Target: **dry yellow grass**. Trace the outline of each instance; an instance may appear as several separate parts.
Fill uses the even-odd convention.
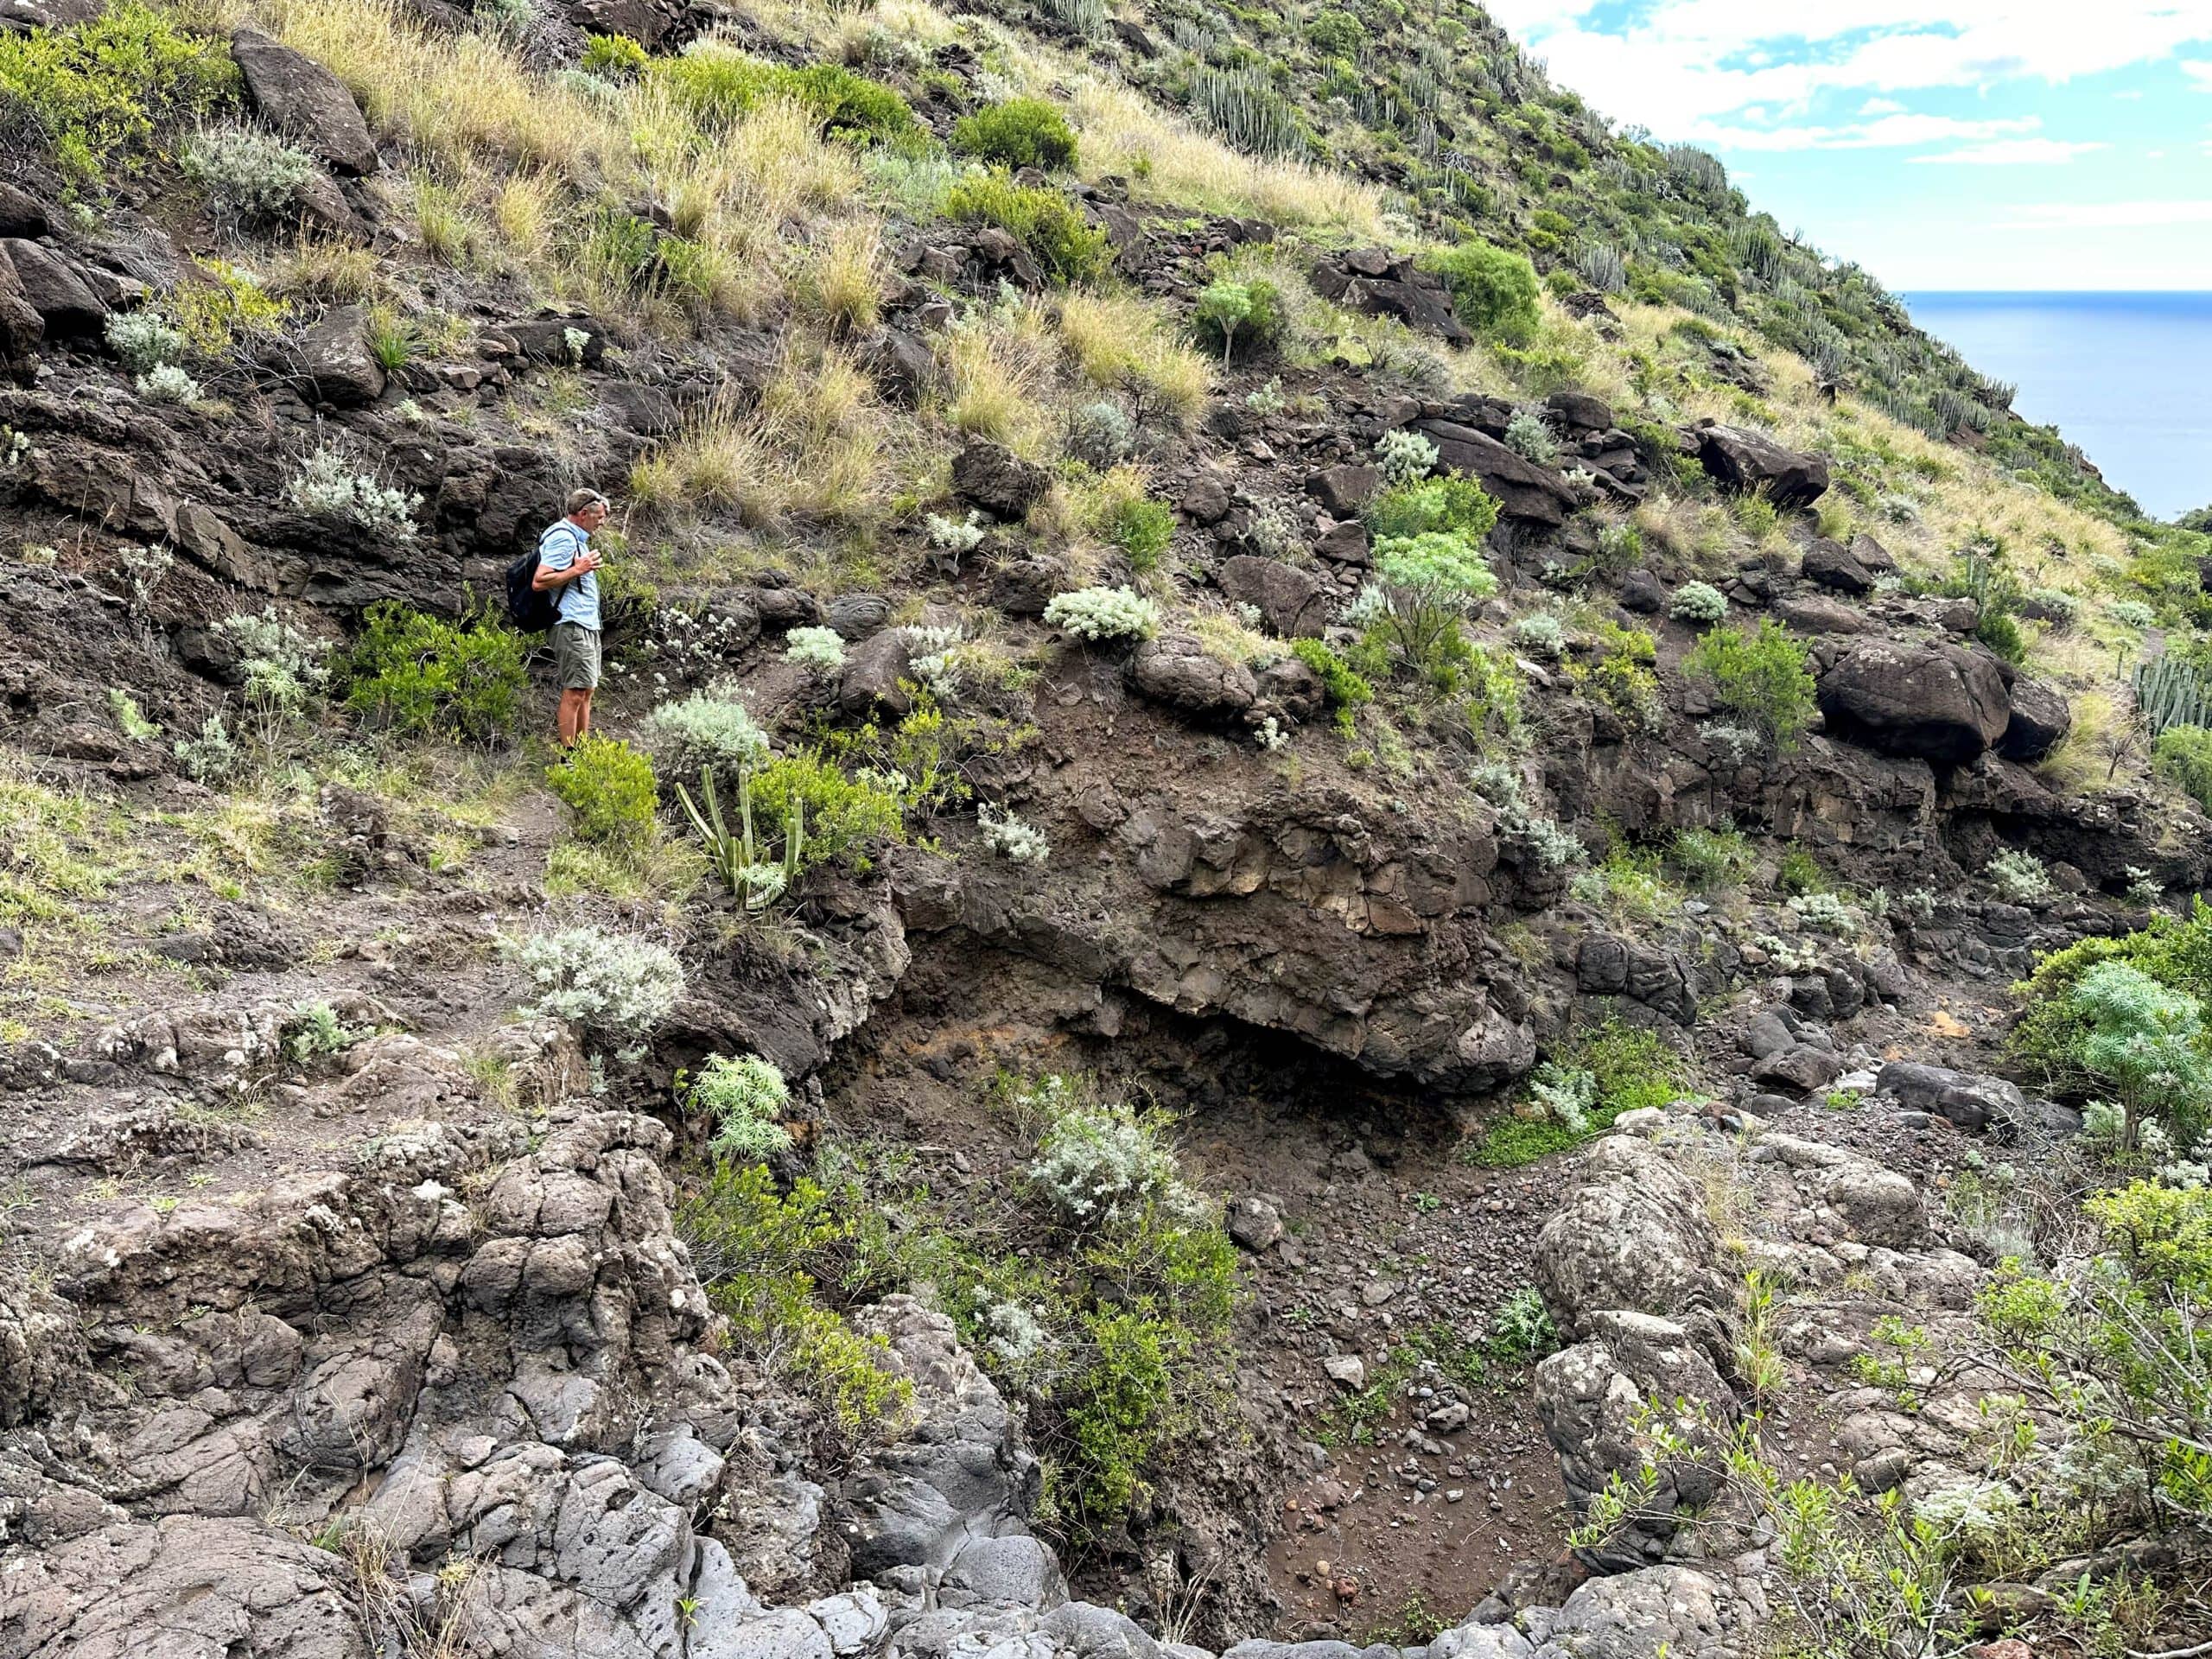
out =
[[[1291,162],[1249,157],[1154,105],[1126,84],[1096,73],[1079,73],[1062,54],[1039,50],[1012,54],[1026,91],[1042,95],[1056,85],[1068,85],[1068,113],[1079,137],[1078,170],[1088,181],[1111,175],[1131,178],[1133,191],[1153,200],[1185,207],[1259,217],[1285,226],[1308,228],[1370,242],[1394,239],[1382,191],[1353,176]]]
[[[1165,412],[1184,428],[1194,422],[1212,391],[1213,365],[1182,339],[1159,307],[1134,294],[1103,294],[1074,291],[1062,300],[1059,323],[1062,336],[1081,375],[1099,390],[1127,390],[1143,399],[1146,413]]]
[[[863,371],[842,350],[823,348],[790,359],[766,389],[757,408],[745,411],[717,407],[632,469],[631,492],[639,505],[654,512],[728,510],[750,528],[778,530],[798,520],[856,528],[874,523],[898,483],[904,461],[888,415]]]
[[[1033,300],[1017,306],[972,314],[941,335],[939,351],[950,388],[944,416],[957,430],[994,439],[1030,459],[1050,459],[1058,434],[1056,391],[1059,345],[1045,308]]]
[[[835,227],[806,256],[801,290],[806,298],[810,313],[818,321],[841,334],[873,328],[880,312],[883,279],[880,227],[872,220],[854,220]]]

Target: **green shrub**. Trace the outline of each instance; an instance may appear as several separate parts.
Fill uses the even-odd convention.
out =
[[[1471,238],[1447,251],[1428,256],[1425,263],[1444,280],[1461,321],[1475,332],[1516,345],[1533,338],[1541,322],[1538,280],[1527,257],[1497,247],[1480,238]]]
[[[1476,541],[1463,531],[1426,531],[1412,537],[1377,538],[1374,544],[1374,558],[1381,599],[1380,607],[1371,607],[1366,626],[1388,642],[1405,664],[1443,683],[1452,664],[1467,654],[1457,625],[1469,607],[1497,592],[1498,579],[1485,562]]]
[[[911,1384],[885,1369],[886,1346],[880,1338],[861,1338],[844,1318],[820,1303],[815,1278],[804,1264],[823,1260],[854,1231],[855,1222],[817,1183],[803,1179],[783,1196],[765,1163],[719,1161],[704,1188],[679,1208],[676,1222],[702,1280],[746,1355],[818,1402],[848,1438],[858,1440],[903,1409],[912,1396]]]
[[[512,632],[485,618],[467,623],[448,622],[410,609],[396,601],[385,601],[369,608],[363,631],[342,658],[340,671],[348,707],[403,735],[432,734],[479,741],[487,741],[512,728],[527,680],[522,642]]]
[[[1020,240],[1052,278],[1063,285],[1093,280],[1107,270],[1111,248],[1105,231],[1090,226],[1077,208],[1055,190],[1020,187],[1002,172],[958,180],[946,195],[946,216],[963,223],[995,225]]]
[[[1173,512],[1163,504],[1145,497],[1122,497],[1112,502],[1102,526],[1105,537],[1129,556],[1134,569],[1141,573],[1154,569],[1171,543],[1175,524]]]
[[[1328,58],[1349,58],[1356,53],[1365,36],[1365,29],[1357,16],[1348,10],[1331,7],[1319,11],[1306,27],[1306,38],[1317,52]]]
[[[1495,1122],[1467,1154],[1468,1160],[1482,1167],[1515,1167],[1567,1147],[1605,1128],[1629,1109],[1670,1104],[1693,1085],[1689,1064],[1655,1033],[1614,1020],[1575,1033],[1560,1049],[1549,1067],[1552,1090],[1563,1086],[1557,1079],[1576,1076],[1577,1112],[1563,1116],[1539,1099]]]
[[[1684,659],[1684,672],[1712,681],[1719,706],[1755,726],[1781,749],[1791,749],[1809,724],[1816,708],[1815,684],[1802,643],[1770,619],[1762,619],[1755,630],[1715,628],[1703,635]]]
[[[1049,171],[1071,167],[1077,154],[1077,138],[1058,108],[1039,99],[1020,98],[987,106],[956,122],[951,137],[955,147],[988,163],[1016,169],[1032,166]]]
[[[780,1069],[758,1056],[732,1057],[712,1055],[687,1086],[687,1103],[691,1109],[707,1115],[715,1128],[710,1147],[719,1159],[758,1162],[790,1147],[792,1137],[779,1121],[789,1109],[789,1089]]]
[[[848,776],[817,749],[806,749],[777,758],[759,767],[750,777],[753,807],[771,841],[787,837],[798,810],[804,810],[804,840],[800,861],[802,870],[827,863],[863,873],[871,868],[868,852],[876,842],[905,841],[901,796],[879,782]]]
[[[1247,281],[1216,280],[1199,293],[1192,316],[1201,339],[1218,347],[1225,362],[1231,359],[1239,336],[1255,346],[1265,346],[1280,337],[1284,323],[1280,292],[1271,282],[1257,278]]]
[[[1656,660],[1656,642],[1649,632],[1600,620],[1592,629],[1599,650],[1590,658],[1570,661],[1567,672],[1580,690],[1611,707],[1630,727],[1641,731],[1657,726],[1664,713],[1656,677],[1650,664]]]
[[[587,73],[607,79],[626,80],[633,78],[645,68],[649,57],[643,45],[629,36],[619,34],[587,34],[580,67]]]
[[[1320,639],[1301,639],[1292,642],[1293,654],[1319,677],[1329,706],[1335,711],[1337,725],[1348,737],[1352,730],[1353,709],[1374,701],[1375,692],[1371,682],[1351,668],[1334,649]]]
[[[1431,532],[1459,532],[1477,543],[1487,537],[1497,523],[1501,505],[1471,479],[1455,477],[1405,484],[1382,492],[1371,499],[1363,513],[1375,538],[1411,537]]]
[[[181,31],[170,13],[136,0],[124,0],[95,18],[60,29],[0,31],[0,150],[35,134],[50,143],[65,174],[78,188],[91,188],[111,163],[132,164],[150,156],[162,133],[209,114],[233,95],[238,74],[220,41]]]
[[[2173,781],[2209,810],[2212,810],[2212,729],[2193,725],[2172,725],[2158,734],[2152,745],[2152,759],[2155,771]]]
[[[1159,608],[1154,601],[1128,588],[1091,587],[1057,594],[1048,603],[1043,616],[1047,625],[1087,641],[1138,639],[1150,638],[1157,630],[1160,621]]]
[[[546,773],[548,786],[569,810],[574,833],[584,840],[600,842],[631,840],[649,836],[655,823],[657,785],[651,760],[622,741],[587,733]]]
[[[1713,829],[1688,829],[1676,832],[1669,855],[1688,885],[1700,892],[1742,883],[1749,874],[1754,861],[1747,838],[1725,822]]]
[[[766,99],[782,98],[797,103],[817,118],[826,136],[907,147],[919,142],[924,133],[911,108],[894,89],[835,65],[819,64],[795,69],[759,60],[720,44],[700,44],[677,56],[649,60],[645,77],[696,120],[710,129],[729,127]]]

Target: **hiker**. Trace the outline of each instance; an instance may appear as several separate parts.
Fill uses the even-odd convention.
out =
[[[549,527],[540,537],[533,589],[556,590],[556,619],[550,629],[557,680],[561,690],[556,721],[560,743],[569,747],[591,730],[591,701],[601,675],[601,618],[596,575],[601,559],[588,548],[589,536],[607,518],[608,499],[596,491],[583,487],[568,498],[566,516]]]

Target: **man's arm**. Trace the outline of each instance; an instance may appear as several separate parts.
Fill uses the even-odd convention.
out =
[[[532,589],[542,591],[563,587],[599,569],[599,556],[588,548],[578,550],[572,538],[561,546],[543,551],[532,581]]]

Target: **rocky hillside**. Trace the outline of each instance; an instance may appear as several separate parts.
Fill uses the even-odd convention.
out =
[[[2190,1651],[2203,1637],[2207,1168],[2212,756],[2201,532],[2153,524],[1907,320],[1867,277],[1782,238],[1701,156],[1612,133],[1472,10],[1175,10],[504,0],[18,0],[0,27],[0,1656],[909,1655],[1577,1656]],[[550,651],[504,619],[504,572],[581,485],[611,495],[596,738],[555,750]]]

